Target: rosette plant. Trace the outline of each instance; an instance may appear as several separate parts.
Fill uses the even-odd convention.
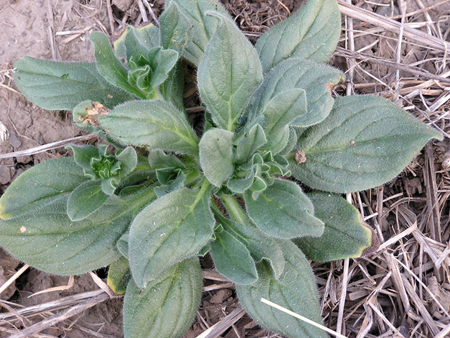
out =
[[[262,297],[319,323],[321,319],[318,295],[309,260],[326,261],[359,256],[372,244],[372,231],[361,223],[359,212],[339,194],[372,188],[393,179],[428,141],[442,136],[386,99],[372,96],[332,97],[331,88],[345,79],[342,72],[325,64],[335,49],[340,33],[340,16],[336,0],[310,0],[292,16],[269,30],[252,46],[217,0],[168,0],[158,28],[151,25],[140,28],[129,27],[112,49],[104,35],[95,32],[90,37],[95,47],[96,63],[62,63],[25,58],[16,63],[15,79],[19,88],[31,101],[44,108],[73,110],[74,123],[81,128],[97,134],[111,146],[70,146],[75,156],[46,161],[26,171],[13,182],[0,199],[0,243],[9,253],[36,268],[60,275],[82,274],[109,265],[108,285],[117,293],[124,293],[124,337],[181,337],[192,323],[201,299],[202,277],[199,257],[209,253],[218,272],[236,284],[237,295],[243,307],[261,326],[287,337],[327,337],[324,331],[261,303]],[[183,80],[180,59],[197,67],[197,85],[205,116],[201,132],[195,132],[183,107]],[[310,188],[305,194],[300,183]]]

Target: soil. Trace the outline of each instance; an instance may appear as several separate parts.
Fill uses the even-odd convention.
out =
[[[63,147],[33,155],[9,157],[5,155],[82,135],[71,123],[71,113],[63,111],[49,112],[40,109],[28,101],[18,92],[13,80],[13,64],[24,55],[45,59],[69,61],[93,61],[93,49],[87,37],[93,31],[102,31],[113,38],[125,23],[139,25],[143,21],[137,0],[112,0],[113,30],[107,9],[107,0],[0,0],[0,25],[2,32],[0,42],[0,156],[0,195],[12,181],[26,169],[48,159],[68,155]],[[392,90],[396,77],[395,68],[380,61],[397,59],[396,34],[370,27],[364,21],[355,21],[355,31],[368,33],[354,36],[355,50],[363,53],[366,59],[358,61],[357,65],[349,63],[345,20],[342,42],[331,63],[347,72],[352,64],[354,73],[347,85],[334,89],[341,94],[350,87],[352,93],[373,93],[398,100],[399,93]],[[426,48],[413,43],[405,43],[401,50],[401,63],[410,67],[400,69],[399,76],[404,80],[400,92],[404,99],[398,103],[423,120],[434,120],[445,131],[447,126],[446,120],[420,115],[448,90],[436,82],[420,87],[424,92],[414,92],[415,87],[430,81],[426,74],[440,74],[447,70],[446,58],[431,48]],[[385,186],[381,192],[381,199],[401,194],[410,200],[402,210],[392,203],[387,203],[379,213],[379,222],[370,224],[378,229],[386,239],[404,230],[400,225],[409,217],[414,219],[430,210],[427,202],[428,192],[423,174],[428,157],[422,155],[400,176]],[[0,301],[7,312],[13,304],[26,307],[64,298],[67,296],[100,289],[89,274],[75,277],[71,287],[30,297],[34,293],[56,287],[65,286],[69,283],[68,277],[50,275],[31,268],[0,295]],[[70,338],[93,337],[123,337],[121,315],[122,299],[111,299],[40,333],[40,337],[66,337]],[[304,0],[221,0],[241,28],[252,41],[270,27],[288,16],[303,4]],[[212,264],[205,259],[205,290],[198,315],[186,338],[195,337],[239,306],[232,286],[214,288],[221,283],[226,283],[211,272]],[[334,262],[327,265],[315,264],[326,326],[335,326],[342,286],[343,262]],[[365,279],[387,270],[387,264],[372,257],[370,262],[353,262],[352,267],[360,267],[362,272],[354,275],[346,305],[348,320],[364,314],[361,301],[375,288]],[[443,235],[441,241],[445,245],[448,239],[448,212],[446,186],[448,172],[443,164],[450,160],[448,143],[435,144],[431,157],[436,169],[432,173],[439,186],[439,214]],[[450,5],[445,3],[426,11],[419,11],[434,4],[433,0],[408,2],[407,13],[419,12],[408,19],[422,21],[424,12],[434,25],[423,28],[448,41]],[[278,337],[261,329],[251,319],[245,316],[219,337]],[[353,1],[359,7],[384,16],[395,16],[401,12],[391,0]],[[0,286],[24,265],[0,250]],[[372,214],[380,194],[380,189],[353,196],[356,207],[366,210],[366,215]],[[428,275],[430,288],[449,307],[449,281]],[[0,325],[0,337],[8,337],[19,329],[40,321],[53,313],[46,314],[12,322],[18,327]],[[411,332],[417,324],[414,337],[432,336],[423,323],[419,325],[409,319],[404,321]],[[398,316],[389,294],[375,306],[385,308],[386,316]],[[389,327],[379,319],[367,337],[379,336],[389,331]],[[364,324],[357,318],[345,327],[352,338]],[[149,1],[157,17],[163,8],[164,0]],[[423,71],[424,77],[414,77],[410,68]],[[430,312],[435,315],[440,309],[430,304]],[[443,101],[438,111],[446,110],[447,100]],[[358,285],[358,278],[365,283],[365,289]],[[370,282],[380,281],[375,276]],[[105,271],[98,271],[101,278]]]

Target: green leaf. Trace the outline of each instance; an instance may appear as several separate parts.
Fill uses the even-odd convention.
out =
[[[168,75],[168,77],[165,81],[159,88],[160,91],[165,101],[171,102],[179,110],[184,111],[183,95],[184,87],[184,71],[180,61],[171,71]]]
[[[85,182],[76,188],[69,196],[67,203],[67,213],[69,217],[72,221],[79,221],[85,218],[102,207],[110,196],[106,194],[102,191],[101,184],[102,180],[98,180],[92,180]]]
[[[19,176],[8,188],[0,199],[0,218],[6,220],[20,216],[26,213],[33,213],[57,200],[64,198],[80,185],[89,180],[84,175],[82,169],[74,162],[73,158],[61,158],[43,162],[29,169]]]
[[[133,280],[130,281],[125,295],[124,304],[124,333],[126,338],[180,338],[189,328],[195,317],[201,298],[202,282],[202,277],[201,270],[198,258],[193,258],[177,264],[164,272],[155,280],[149,283],[145,289],[141,289],[137,287]]]
[[[372,240],[372,231],[367,227],[362,224],[360,215],[356,209],[343,198],[332,194],[320,193],[312,193],[307,195],[315,206],[315,216],[320,219],[325,223],[325,229],[323,235],[319,238],[305,238],[295,239],[294,242],[302,251],[311,260],[324,262],[348,258],[357,258],[361,256],[364,250],[371,246]]]
[[[232,174],[234,170],[233,159],[233,139],[234,135],[232,132],[221,129],[217,129],[209,129],[202,137],[199,144],[199,154],[201,167],[207,179],[215,186],[220,187]]]
[[[230,233],[225,230],[215,234],[216,240],[211,243],[210,253],[217,271],[228,279],[234,283],[244,285],[254,283],[258,278],[255,262],[251,256],[249,251],[246,246]]]
[[[271,307],[261,302],[262,297],[318,323],[321,323],[319,298],[313,273],[306,258],[300,250],[290,241],[280,241],[286,261],[284,272],[278,280],[273,277],[269,268],[265,262],[258,264],[259,280],[251,285],[236,285],[237,294],[241,305],[256,322],[265,328],[280,334],[287,338],[326,338],[327,334],[322,330]]]
[[[111,196],[101,209],[81,221],[75,222],[71,221],[67,215],[67,195],[44,206],[40,209],[6,221],[0,220],[0,245],[14,257],[40,270],[50,273],[61,275],[74,275],[81,274],[107,266],[121,257],[116,245],[121,236],[127,231],[132,221],[140,210],[154,199],[153,186],[126,198],[120,198],[116,196]]]
[[[172,3],[176,4],[180,12],[188,21],[190,25],[180,25],[178,34],[182,36],[182,40],[187,36],[192,36],[183,50],[183,56],[189,61],[197,67],[209,41],[215,31],[218,24],[218,20],[205,14],[210,11],[215,11],[228,18],[232,19],[220,3],[215,0],[166,0],[166,8],[169,8]],[[162,43],[166,43],[166,39],[164,38]],[[162,33],[163,34],[165,28],[163,26]]]
[[[143,287],[150,281],[155,279],[166,269],[180,261],[198,254],[202,247],[207,244],[213,234],[214,220],[210,207],[209,184],[204,183],[200,190],[196,189],[191,190],[186,188],[175,191],[158,199],[143,210],[135,219],[130,229],[129,246],[129,260],[134,280],[138,286]]]
[[[296,151],[305,155],[306,159],[303,163],[297,163],[294,156],[290,156],[290,169],[294,177],[312,188],[325,191],[344,193],[364,190],[378,186],[396,177],[428,141],[433,138],[442,139],[442,135],[424,124],[394,104],[383,98],[371,96],[351,96],[336,99],[334,107],[328,118],[320,124],[312,127],[307,130],[300,136]]]
[[[191,23],[188,20],[183,13],[181,13],[175,2],[169,2],[169,4],[159,18],[161,37],[161,45],[167,49],[173,49],[182,54],[193,36],[189,34],[192,27]]]
[[[112,85],[123,89],[141,98],[145,98],[145,95],[135,87],[128,82],[128,71],[122,63],[117,58],[114,53],[107,37],[103,33],[97,32],[93,32],[89,38],[94,45],[95,49],[96,66],[99,73]]]
[[[239,222],[234,222],[220,215],[216,215],[220,223],[224,229],[235,237],[241,242],[242,242],[249,251],[253,258],[258,262],[264,259],[269,262],[274,275],[277,280],[284,271],[285,261],[280,246],[273,238],[266,235],[262,232],[248,220],[244,225]]]
[[[96,68],[95,64],[89,63],[67,63],[35,59],[30,57],[24,57],[15,63],[15,67],[14,80],[20,91],[31,101],[43,109],[54,110],[72,110],[82,101],[89,100],[101,103],[107,107],[111,108],[116,105],[134,98],[132,95],[109,84],[99,73]]]
[[[149,24],[144,26],[140,27],[127,26],[125,30],[121,36],[114,42],[114,52],[116,57],[124,61],[129,59],[127,57],[127,53],[126,40],[128,35],[132,34],[134,39],[141,45],[150,50],[155,47],[159,47],[160,33],[158,28],[152,24]]]
[[[150,83],[153,88],[159,86],[165,81],[166,81],[169,76],[169,74],[174,67],[178,60],[179,55],[176,51],[172,50],[161,50],[157,55],[155,60],[151,61],[156,63],[156,67],[153,69],[153,73],[151,77],[151,81]]]
[[[247,162],[251,158],[255,151],[267,143],[266,136],[263,129],[259,124],[255,124],[248,132],[244,133],[237,143],[235,159],[236,163],[242,163]]]
[[[147,146],[152,149],[158,149],[194,155],[198,155],[198,138],[183,113],[176,108],[170,103],[158,100],[150,100],[148,101],[130,101],[120,106],[113,110],[107,115],[99,119],[100,124],[104,128],[115,138],[126,144],[138,146]]]
[[[262,148],[272,152],[273,155],[277,154],[285,148],[289,140],[289,126],[292,122],[296,118],[307,113],[306,94],[303,89],[294,88],[282,92],[273,97],[264,108],[260,114],[261,118],[261,124],[265,132],[267,138],[267,142]]]
[[[316,237],[321,236],[324,230],[323,222],[314,216],[314,206],[298,185],[293,182],[279,179],[275,179],[274,183],[259,194],[258,199],[254,200],[250,191],[246,191],[244,195],[247,211],[249,216],[258,228],[268,235],[273,237],[285,239],[308,236]]]
[[[232,20],[218,14],[213,14],[222,20],[209,44],[199,64],[197,77],[200,96],[210,113],[215,124],[222,129],[233,131],[252,94],[260,84],[263,77],[260,62],[256,51],[252,45],[239,30]]]
[[[270,29],[257,41],[256,45],[263,67],[263,71],[267,72],[282,61],[292,57],[298,57],[313,60],[317,62],[327,62],[333,53],[337,45],[340,36],[341,28],[341,22],[339,8],[336,0],[309,0],[295,13],[287,19],[281,22]]]
[[[296,126],[307,127],[318,123],[324,120],[328,115],[333,107],[334,101],[331,95],[331,88],[343,80],[344,76],[340,71],[334,68],[308,60],[293,58],[282,62],[265,76],[263,83],[253,96],[246,112],[249,123],[253,122],[273,99],[282,93],[296,88],[305,90],[306,94],[307,110],[300,109],[297,117],[292,124]]]
[[[122,256],[120,259],[114,262],[109,266],[107,280],[107,284],[115,294],[125,294],[126,288],[132,277],[129,268],[128,260]]]
[[[150,165],[152,169],[173,168],[185,168],[184,164],[183,163],[178,157],[173,154],[165,154],[163,151],[159,150],[153,150],[149,152],[148,159]]]

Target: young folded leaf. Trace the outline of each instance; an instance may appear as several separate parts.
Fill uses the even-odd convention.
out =
[[[122,89],[138,97],[145,99],[145,95],[137,88],[132,85],[128,82],[128,70],[117,58],[114,53],[107,37],[103,33],[95,32],[89,36],[90,41],[94,44],[95,48],[96,67],[99,73],[112,85]]]
[[[256,45],[263,67],[263,71],[266,73],[282,61],[292,57],[297,57],[305,59],[309,59],[318,62],[327,62],[336,48],[340,36],[341,26],[340,15],[338,5],[336,0],[309,0],[295,13],[287,19],[281,22],[270,29],[258,40]]]
[[[256,50],[237,27],[233,21],[222,15],[211,12],[214,17],[220,20],[220,25],[207,47],[199,65],[197,77],[200,96],[212,117],[213,122],[219,127],[226,130],[234,131],[251,95],[261,83],[263,78],[261,66]]]
[[[124,303],[124,329],[125,337],[134,338],[180,338],[188,329],[195,317],[201,299],[202,281],[202,277],[201,270],[198,258],[193,258],[177,264],[163,273],[155,280],[149,283],[146,288],[142,289],[137,287],[132,279],[128,285],[125,296]]]
[[[368,227],[363,225],[361,221],[361,217],[357,210],[343,198],[336,195],[324,193],[311,193],[307,195],[314,205],[315,211],[315,216],[320,219],[325,223],[325,229],[323,235],[318,238],[304,238],[294,239],[293,241],[310,260],[325,262],[341,259],[350,258],[356,258],[361,256],[364,250],[370,247],[372,243],[372,232]]]
[[[442,135],[413,117],[394,104],[380,97],[360,95],[336,98],[332,112],[325,121],[308,129],[300,136],[295,151],[304,153],[305,159],[301,164],[295,158],[295,153],[291,154],[289,167],[294,177],[312,188],[330,192],[345,193],[363,190],[378,186],[394,178],[413,158],[431,138],[442,139]]]
[[[287,338],[326,338],[327,334],[324,331],[262,303],[260,298],[264,298],[316,322],[321,323],[319,299],[313,273],[308,261],[300,250],[291,241],[280,241],[286,262],[284,271],[278,280],[273,277],[270,269],[265,262],[259,263],[258,268],[259,280],[251,285],[236,285],[237,295],[242,306],[251,317],[262,326]]]
[[[249,216],[258,228],[268,235],[277,238],[281,238],[285,239],[308,236],[316,237],[321,236],[324,230],[324,226],[323,222],[314,216],[314,206],[298,185],[293,182],[279,179],[275,179],[274,183],[262,192],[255,201],[252,197],[251,192],[247,191],[244,196],[247,212]]]

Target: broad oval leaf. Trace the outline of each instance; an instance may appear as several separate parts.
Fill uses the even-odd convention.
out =
[[[303,127],[307,127],[318,123],[322,121],[327,117],[331,110],[334,102],[331,93],[331,88],[343,80],[344,76],[342,72],[329,66],[308,60],[304,60],[296,58],[292,58],[282,62],[266,75],[262,84],[254,94],[245,113],[249,123],[253,122],[270,102],[278,95],[294,88],[302,89],[306,92],[307,114],[302,110],[299,111],[298,116],[294,121],[293,125]]]
[[[67,63],[37,59],[29,57],[24,57],[14,64],[15,71],[14,78],[16,84],[21,92],[31,101],[43,109],[54,110],[73,110],[80,102],[88,100],[100,103],[107,107],[111,108],[126,101],[134,99],[136,97],[110,84],[99,74],[94,63]]]
[[[290,181],[279,179],[275,179],[274,183],[261,192],[255,201],[252,197],[252,193],[247,190],[244,195],[245,202],[248,215],[259,229],[268,235],[273,237],[285,239],[308,236],[317,237],[322,235],[324,229],[323,222],[314,216],[314,209],[313,205],[306,195],[296,183]]]
[[[293,154],[290,158],[290,169],[294,177],[312,188],[320,190],[341,193],[346,193],[369,189],[382,184],[396,177],[428,141],[433,138],[442,139],[442,135],[410,115],[394,104],[385,99],[378,97],[361,95],[337,98],[333,109],[328,118],[321,123],[308,129],[300,137],[296,148],[297,154],[303,154],[305,159],[298,163]]]
[[[116,247],[117,242],[128,229],[136,214],[155,197],[151,187],[126,198],[111,198],[96,212],[81,221],[75,222],[71,221],[67,215],[67,195],[46,205],[37,211],[31,212],[7,221],[0,220],[0,245],[12,255],[29,265],[46,272],[61,275],[74,275],[81,274],[104,267],[117,260],[121,255]]]
[[[134,220],[130,230],[129,241],[129,261],[134,280],[139,287],[145,287],[148,281],[154,280],[166,269],[180,261],[196,255],[211,239],[215,222],[210,207],[209,184],[203,183],[201,189],[189,189],[185,188],[177,190],[160,198],[145,208]]]
[[[234,170],[233,159],[233,141],[234,133],[221,129],[217,129],[213,128],[205,132],[199,144],[199,152],[201,168],[209,182],[218,187],[220,187],[232,174]]]
[[[67,203],[67,213],[69,217],[73,221],[79,221],[85,218],[103,206],[109,196],[102,191],[101,180],[90,180],[85,182],[76,188],[69,196]]]
[[[201,99],[206,105],[208,110],[211,114],[214,122],[217,126],[225,130],[234,131],[251,95],[261,83],[263,78],[261,66],[257,53],[253,46],[236,26],[233,21],[219,14],[214,14],[221,22],[216,32],[207,47],[198,67],[198,86]]]
[[[339,8],[336,0],[309,0],[295,13],[287,19],[281,22],[270,29],[257,41],[256,45],[263,67],[263,71],[267,72],[282,61],[292,57],[298,57],[313,60],[317,62],[327,62],[336,48],[340,36],[341,26],[341,22]]]
[[[124,330],[125,338],[180,338],[189,328],[195,317],[201,299],[202,281],[203,283],[201,270],[198,258],[191,258],[175,265],[165,271],[155,280],[149,283],[145,289],[140,289],[131,279],[126,292],[124,302]]]
[[[169,2],[164,11],[159,18],[160,26],[161,44],[164,49],[173,49],[182,54],[184,50],[192,39],[192,35],[189,34],[190,29],[192,28],[191,24],[183,13],[179,9],[175,2]]]
[[[259,280],[251,285],[236,285],[237,294],[241,305],[252,318],[263,327],[280,334],[287,338],[326,338],[327,334],[322,330],[262,303],[260,298],[264,298],[318,323],[321,323],[320,307],[314,275],[308,261],[300,250],[291,241],[280,241],[286,262],[284,271],[278,280],[273,277],[269,268],[265,262],[258,264]]]
[[[85,176],[81,167],[76,164],[73,158],[61,158],[43,162],[29,169],[19,176],[7,189],[0,199],[0,219],[6,220],[20,216],[26,213],[34,212],[50,204],[56,200],[67,197],[72,191],[89,179]]]
[[[224,229],[222,232],[215,234],[216,240],[211,243],[210,253],[217,271],[228,279],[236,284],[242,284],[244,285],[254,283],[258,278],[255,262],[251,256],[249,251],[244,244],[240,242],[237,238]]]
[[[362,224],[360,214],[353,206],[340,196],[324,193],[311,193],[307,195],[313,203],[315,208],[315,216],[322,220],[325,224],[325,229],[323,235],[318,238],[304,238],[294,239],[293,241],[309,259],[316,261],[324,262],[348,258],[359,258],[363,253],[363,251],[370,247],[372,243],[372,231],[366,226]]]
[[[218,1],[214,0],[166,0],[166,8],[169,8],[172,3],[176,4],[180,12],[188,21],[189,25],[185,28],[181,25],[180,30],[184,29],[181,33],[185,35],[192,36],[192,38],[188,39],[188,43],[183,50],[183,56],[197,67],[205,50],[219,23],[217,19],[206,14],[208,11],[215,11],[226,17],[231,18],[228,13]],[[163,43],[166,43],[165,27],[162,28],[163,34]]]
[[[115,138],[126,144],[130,144],[138,146],[147,146],[152,149],[158,149],[194,155],[198,155],[198,139],[194,131],[189,124],[183,112],[180,111],[171,104],[160,100],[150,100],[148,101],[130,101],[117,107],[107,115],[99,119],[100,124],[104,128]]]

